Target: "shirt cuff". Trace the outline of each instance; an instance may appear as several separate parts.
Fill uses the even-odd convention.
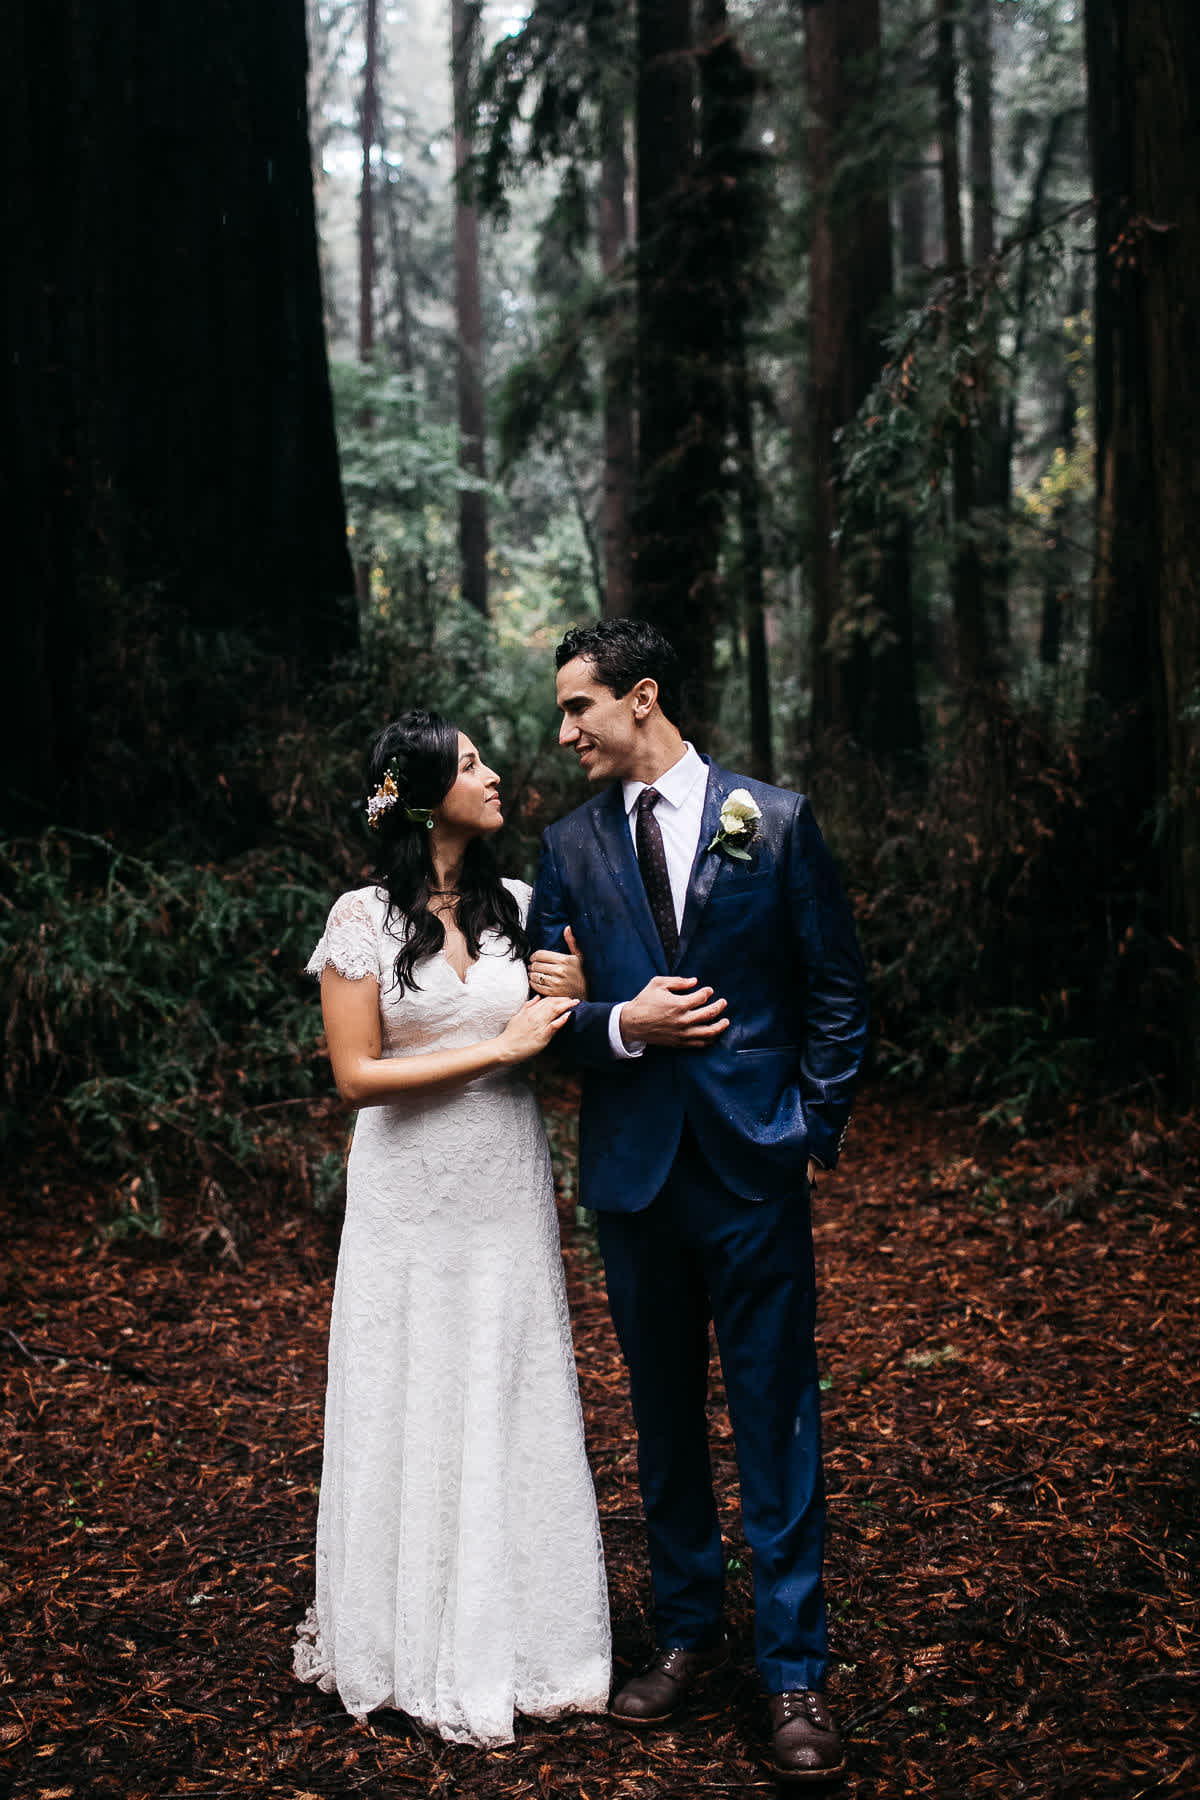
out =
[[[615,1057],[619,1060],[631,1060],[641,1056],[645,1048],[644,1042],[637,1041],[631,1046],[626,1045],[621,1035],[620,1023],[623,1005],[616,1005],[610,1010],[608,1026],[609,1043]]]

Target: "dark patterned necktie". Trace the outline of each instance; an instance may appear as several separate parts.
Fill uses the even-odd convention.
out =
[[[661,829],[654,815],[654,808],[661,797],[655,788],[646,786],[638,796],[635,838],[637,856],[648,900],[669,966],[675,959],[678,949],[678,929]]]

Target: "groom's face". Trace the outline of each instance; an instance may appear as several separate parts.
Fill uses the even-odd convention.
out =
[[[576,657],[558,671],[556,686],[557,703],[563,714],[559,735],[559,745],[575,753],[590,782],[603,782],[626,778],[631,771],[638,743],[635,721],[636,688],[620,698],[598,681],[591,658]]]

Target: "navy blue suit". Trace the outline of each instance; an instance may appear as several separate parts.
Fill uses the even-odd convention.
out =
[[[834,868],[805,798],[710,765],[702,824],[674,963],[669,969],[641,880],[619,783],[547,830],[528,924],[533,948],[563,949],[570,924],[584,959],[591,998],[576,1008],[558,1043],[583,1074],[580,1140],[580,1198],[597,1212],[610,1304],[630,1376],[660,1644],[703,1648],[719,1637],[723,1558],[711,1482],[705,1413],[709,1317],[715,1326],[738,1455],[744,1528],[754,1554],[757,1657],[768,1692],[823,1685],[826,1653],[822,1565],[824,1517],[807,1158],[832,1168],[840,1151],[865,1042],[867,1011],[863,966],[850,913]],[[649,1048],[634,1061],[616,1059],[607,1038],[610,1009],[667,973],[688,974],[726,999],[729,1028],[702,1049]],[[709,850],[724,797],[738,786],[750,792],[762,812],[748,865]]]

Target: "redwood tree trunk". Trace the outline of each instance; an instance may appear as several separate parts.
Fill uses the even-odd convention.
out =
[[[811,217],[809,271],[809,399],[811,536],[809,575],[812,611],[812,678],[811,729],[814,745],[830,734],[841,736],[848,730],[840,681],[841,667],[830,649],[831,632],[841,599],[841,561],[836,538],[838,511],[836,492],[835,439],[838,429],[854,415],[859,396],[847,378],[851,359],[845,337],[851,318],[847,269],[838,261],[838,248],[848,249],[848,238],[835,234],[832,187],[836,164],[837,136],[844,126],[848,104],[844,89],[846,61],[842,32],[850,22],[853,9],[836,8],[823,0],[809,0],[805,14],[806,79],[810,113],[808,148]]]
[[[1138,880],[1161,897],[1164,932],[1183,957],[1172,1026],[1181,1086],[1194,1097],[1200,1085],[1200,743],[1200,578],[1193,532],[1200,494],[1200,376],[1195,355],[1194,322],[1200,302],[1200,211],[1191,152],[1200,128],[1200,47],[1191,6],[1178,0],[1090,0],[1086,12],[1091,150],[1097,206],[1096,353],[1097,545],[1093,587],[1089,700],[1107,816],[1121,822],[1111,855],[1136,856]]]
[[[924,171],[920,165],[909,165],[903,172],[898,195],[900,264],[903,271],[922,269],[926,258],[926,213]]]
[[[637,37],[638,71],[636,108],[638,237],[636,359],[638,423],[638,461],[634,540],[634,612],[662,627],[680,653],[684,679],[683,726],[689,731],[705,732],[712,708],[715,550],[712,527],[714,504],[719,522],[719,500],[709,479],[708,435],[712,425],[697,406],[697,376],[704,335],[693,286],[695,206],[694,77],[689,0],[639,0]]]
[[[914,161],[911,145],[905,145],[906,156],[895,165],[898,235],[897,247],[899,271],[902,277],[910,271],[922,270],[929,259],[928,179],[926,170],[935,160],[931,154]],[[898,75],[913,108],[924,108],[923,88],[926,80],[926,73],[919,58],[910,51],[901,60]]]
[[[756,309],[768,226],[767,169],[751,128],[759,80],[729,23],[725,0],[702,0],[700,66],[702,153],[698,187],[704,202],[711,241],[709,288],[714,343],[708,354],[712,392],[703,409],[709,420],[710,481],[715,489],[722,481],[726,429],[734,436],[741,571],[741,617],[734,615],[733,656],[738,659],[743,629],[746,637],[751,770],[760,780],[773,779],[764,556],[760,489],[754,439],[747,329]]]
[[[1044,671],[1057,671],[1061,661],[1064,600],[1070,592],[1070,569],[1065,528],[1067,503],[1061,496],[1054,504],[1050,525],[1049,541],[1043,552],[1043,578],[1038,660]],[[1074,450],[1077,436],[1076,419],[1078,402],[1065,330],[1061,347],[1060,398],[1057,440],[1068,455]],[[1083,307],[1082,291],[1072,297],[1068,317],[1075,316]]]
[[[607,616],[629,615],[633,605],[633,513],[635,462],[635,443],[629,310],[621,286],[629,235],[626,200],[627,164],[625,145],[625,108],[610,90],[602,98],[600,131],[602,147],[598,216],[598,239],[603,269],[613,288],[604,346],[604,610]]]
[[[364,0],[364,41],[365,47],[360,114],[360,142],[361,162],[358,245],[359,251],[359,309],[358,352],[360,361],[368,364],[374,352],[374,297],[376,278],[376,233],[373,158],[379,140],[378,83],[378,0]]]
[[[152,826],[166,807],[229,807],[218,784],[223,745],[244,715],[245,699],[216,659],[229,634],[273,656],[300,692],[356,634],[323,335],[306,108],[306,51],[303,0],[260,9],[213,0],[199,32],[193,17],[167,11],[152,30],[131,0],[88,9],[27,3],[10,9],[1,90],[7,173],[4,223],[11,330],[0,387],[10,432],[3,491],[17,528],[7,573],[15,596],[6,643],[16,669],[0,723],[0,778],[9,819]],[[180,735],[180,708],[202,780],[194,792],[166,771],[167,728]]]
[[[862,510],[848,520],[838,492],[837,437],[854,419],[886,360],[879,327],[893,288],[887,169],[882,160],[852,181],[844,180],[842,136],[855,113],[870,106],[877,94],[881,41],[879,0],[809,0],[805,15],[811,197],[810,294],[809,302],[812,549],[810,563],[813,689],[811,727],[814,748],[849,737],[883,756],[917,750],[920,737],[913,667],[909,535],[881,502],[868,520]],[[869,592],[882,628],[869,639],[859,628],[856,600]]]
[[[976,499],[986,539],[983,554],[983,576],[990,637],[999,645],[1009,640],[1009,570],[1008,519],[1011,481],[1005,418],[995,378],[989,375],[978,406]],[[987,269],[996,252],[991,12],[994,0],[971,0],[967,24],[969,115],[969,175],[971,198],[971,260],[984,287]],[[986,327],[990,361],[996,357],[997,314],[995,297],[990,296]]]
[[[740,531],[743,585],[743,618],[747,643],[747,652],[751,774],[769,783],[774,779],[768,648],[766,629],[766,590],[759,476],[754,444],[753,417],[744,329],[738,320],[732,350],[732,404],[738,463],[738,511]]]
[[[463,185],[473,146],[469,92],[476,59],[482,0],[451,0],[452,76],[454,102],[456,311],[458,342],[457,386],[461,467],[482,480],[486,472],[483,384],[483,341],[479,259],[479,213],[469,190]],[[459,493],[459,539],[462,597],[485,616],[488,609],[488,533],[486,497],[482,489]]]
[[[1200,554],[1195,537],[1200,513],[1200,367],[1195,332],[1200,310],[1200,197],[1195,174],[1195,151],[1200,139],[1200,44],[1193,7],[1185,0],[1137,0],[1128,10],[1127,93],[1131,122],[1132,179],[1129,190],[1137,272],[1142,288],[1141,324],[1150,440],[1148,534],[1156,548],[1154,593],[1157,615],[1150,692],[1154,713],[1165,929],[1187,958],[1175,1022],[1183,1086],[1194,1096],[1200,1091]]]
[[[959,680],[967,697],[981,690],[991,675],[991,664],[984,591],[982,560],[973,534],[976,526],[976,469],[967,395],[961,395],[961,416],[950,424],[953,542],[951,558],[951,579]],[[957,67],[954,0],[937,0],[937,46],[936,53],[939,137],[942,171],[942,212],[946,259],[952,284],[947,327],[952,342],[964,341],[966,334],[967,279],[960,195],[959,113],[956,89]]]
[[[359,275],[358,356],[362,365],[370,365],[375,350],[374,303],[376,276],[376,227],[373,159],[378,139],[378,0],[365,0],[363,17],[364,57],[360,110],[360,153],[361,163],[358,224]],[[371,594],[371,559],[360,551],[354,561],[355,587],[362,621],[368,617]],[[359,422],[363,427],[370,425],[370,414],[365,412]]]
[[[1089,0],[1086,16],[1089,86],[1089,132],[1097,217],[1096,285],[1094,298],[1097,467],[1096,553],[1091,596],[1088,708],[1116,810],[1136,827],[1152,807],[1156,774],[1150,691],[1157,623],[1158,547],[1153,525],[1151,426],[1145,353],[1142,281],[1134,259],[1125,252],[1132,202],[1133,165],[1131,99],[1128,84],[1128,6]]]

